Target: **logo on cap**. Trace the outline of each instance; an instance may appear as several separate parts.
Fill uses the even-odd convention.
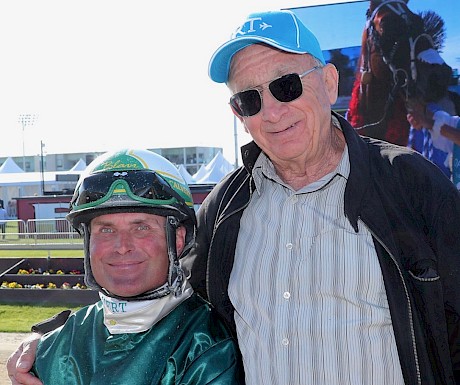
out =
[[[263,31],[268,28],[272,28],[272,25],[268,24],[267,23],[262,21],[262,18],[258,17],[259,18],[251,18],[247,20],[246,21],[243,25],[236,30],[233,37],[242,36],[247,35],[245,34],[257,32],[256,28]],[[246,32],[242,31],[244,30],[247,25],[247,30]],[[259,21],[261,22],[256,26],[254,25]]]

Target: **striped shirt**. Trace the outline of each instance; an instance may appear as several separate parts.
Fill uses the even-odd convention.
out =
[[[335,171],[300,190],[294,191],[277,176],[272,164],[264,154],[260,155],[253,172],[256,190],[242,216],[234,263],[229,285],[229,296],[235,308],[235,317],[239,344],[242,352],[248,385],[373,385],[404,384],[403,380],[381,271],[371,235],[363,223],[359,221],[359,233],[355,233],[344,213],[344,191],[349,172],[348,150],[346,148],[341,161]]]

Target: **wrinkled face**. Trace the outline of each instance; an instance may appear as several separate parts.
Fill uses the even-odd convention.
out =
[[[118,296],[127,297],[138,295],[162,285],[167,281],[169,262],[167,251],[165,227],[166,217],[143,213],[118,213],[98,216],[91,221],[90,226],[91,233],[89,246],[91,266],[94,277],[101,287]],[[185,229],[181,227],[177,230],[176,239],[176,245],[179,254],[184,245]]]
[[[319,159],[324,150],[323,144],[330,134],[331,114],[331,106],[337,98],[338,75],[334,66],[328,65],[312,72],[302,78],[303,91],[301,96],[292,102],[280,102],[270,92],[266,83],[287,74],[295,73],[300,74],[317,65],[316,61],[309,55],[290,54],[261,44],[254,44],[236,53],[233,57],[229,77],[228,86],[232,94],[252,88],[258,88],[262,95],[262,106],[260,112],[252,116],[246,117],[237,116],[243,123],[246,130],[276,166],[300,159],[306,161],[313,159]]]

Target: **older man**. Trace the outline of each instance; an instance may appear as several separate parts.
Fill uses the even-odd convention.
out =
[[[460,197],[453,185],[434,165],[408,149],[358,136],[349,123],[330,110],[337,97],[338,73],[332,64],[326,64],[317,39],[291,11],[253,13],[214,54],[208,71],[213,80],[227,85],[231,93],[230,107],[254,140],[242,148],[243,166],[214,188],[198,212],[197,243],[190,256],[193,286],[206,295],[236,332],[243,357],[247,383],[255,385],[288,384],[460,384],[460,251]]]

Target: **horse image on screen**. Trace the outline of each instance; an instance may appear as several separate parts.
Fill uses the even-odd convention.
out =
[[[408,142],[410,126],[406,117],[412,103],[417,102],[425,103],[437,101],[446,95],[453,71],[444,61],[439,54],[445,39],[445,28],[443,19],[437,14],[430,10],[415,14],[409,9],[407,0],[371,0],[366,15],[367,20],[362,35],[361,50],[350,102],[346,117],[360,134],[371,137],[406,146]]]

